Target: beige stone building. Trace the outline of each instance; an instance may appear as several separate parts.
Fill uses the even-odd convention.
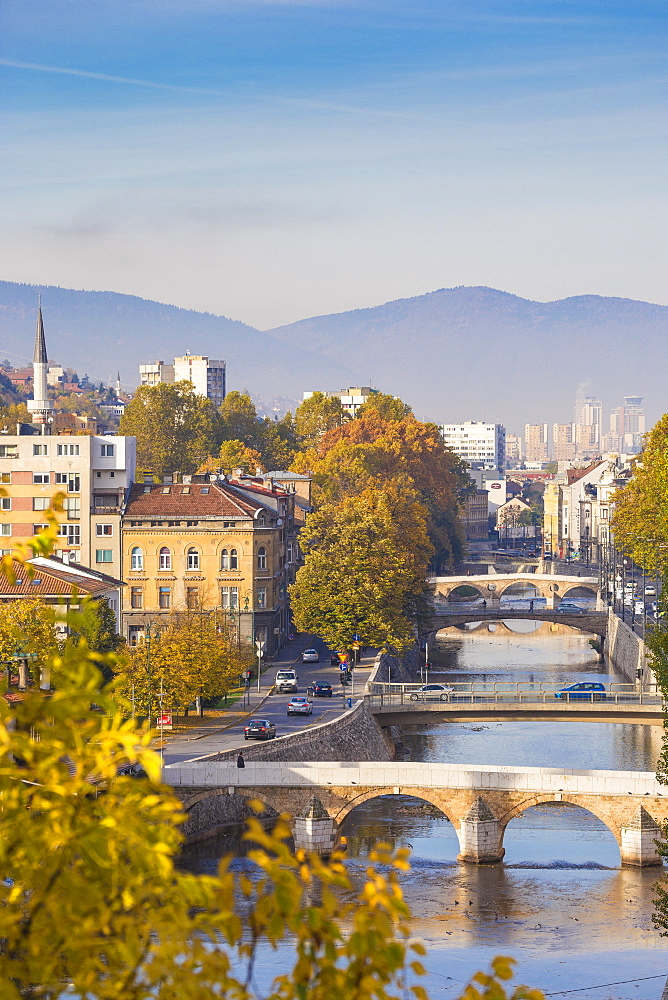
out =
[[[122,519],[123,578],[127,585],[124,593],[123,630],[130,643],[136,642],[148,623],[157,623],[168,616],[171,609],[186,608],[223,611],[241,639],[262,642],[267,656],[271,656],[281,647],[290,628],[287,587],[293,579],[300,555],[294,537],[294,494],[271,481],[252,479],[233,482],[208,476],[184,476],[182,482],[148,483],[133,485]]]

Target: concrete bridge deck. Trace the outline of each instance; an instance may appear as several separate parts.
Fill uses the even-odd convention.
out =
[[[329,854],[345,817],[357,806],[370,799],[388,795],[411,795],[432,803],[454,824],[460,841],[460,860],[478,863],[500,861],[504,855],[503,834],[509,822],[531,806],[547,802],[565,802],[589,810],[606,824],[618,841],[622,863],[637,865],[661,865],[655,842],[668,816],[668,787],[659,785],[653,773],[497,766],[467,766],[444,763],[381,762],[373,763],[286,763],[248,762],[242,771],[233,762],[202,760],[164,767],[163,778],[180,795],[189,817],[185,828],[188,836],[206,835],[207,829],[217,828],[216,806],[232,795],[261,799],[270,809],[292,815],[296,845]]]
[[[498,604],[484,608],[479,604],[472,603],[468,605],[462,604],[456,607],[440,608],[435,603],[431,618],[430,627],[422,630],[422,634],[432,633],[444,628],[459,626],[474,622],[502,622],[506,620],[522,620],[545,621],[563,625],[603,637],[608,631],[608,611],[589,611],[582,613],[565,612],[551,607],[538,608],[533,611],[529,609],[505,608]]]

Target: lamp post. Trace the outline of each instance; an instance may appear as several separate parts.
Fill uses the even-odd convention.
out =
[[[151,623],[147,622],[145,629],[146,661],[146,665],[148,688],[148,724],[150,729],[152,714],[152,687],[151,664],[151,638],[157,638],[158,634],[157,627],[152,634],[151,627]]]

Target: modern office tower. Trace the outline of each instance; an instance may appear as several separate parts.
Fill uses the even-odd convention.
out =
[[[600,455],[602,440],[601,426],[602,416],[602,404],[599,399],[579,393],[576,399],[574,417],[576,442],[576,457],[581,458],[596,457]]]
[[[643,436],[645,432],[645,413],[642,405],[643,397],[633,396],[623,397],[623,405],[613,409],[610,414],[610,432],[605,438],[610,450],[621,453],[632,454],[638,453],[642,448]]]
[[[525,424],[525,460],[531,462],[548,462],[548,427],[547,423],[541,423],[536,425]]]
[[[505,467],[505,442],[506,436],[505,427],[498,423],[469,421],[461,423],[440,425],[440,432],[445,444],[470,465],[498,469],[501,473]]]
[[[226,361],[210,359],[206,356],[198,356],[187,353],[183,356],[174,358],[172,366],[161,361],[140,364],[140,384],[152,386],[160,383],[173,384],[180,381],[190,381],[197,394],[208,398],[218,406],[224,401],[226,393]]]
[[[37,322],[33,360],[33,399],[27,402],[27,406],[33,417],[33,422],[42,426],[45,432],[53,419],[54,409],[52,402],[48,399],[47,392],[48,358],[46,348],[42,314],[40,301],[38,308]]]
[[[555,461],[571,461],[575,459],[576,452],[575,427],[573,423],[562,424],[554,423],[552,431],[553,436],[552,457]]]

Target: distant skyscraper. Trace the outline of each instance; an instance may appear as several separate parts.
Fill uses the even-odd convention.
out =
[[[601,440],[602,404],[600,400],[592,396],[587,396],[579,392],[576,399],[574,415],[576,452],[576,457],[581,458],[598,457],[601,451]]]
[[[632,454],[639,452],[642,448],[642,441],[645,430],[645,413],[642,405],[643,397],[633,396],[623,397],[623,405],[613,408],[610,414],[610,430],[606,438],[607,450],[622,453]]]
[[[571,461],[575,459],[576,448],[575,437],[575,424],[571,423],[563,424],[554,423],[552,431],[553,437],[553,443],[552,456],[555,461]]]
[[[535,425],[525,424],[525,460],[531,462],[547,462],[548,458],[548,427],[547,423],[542,423]]]

